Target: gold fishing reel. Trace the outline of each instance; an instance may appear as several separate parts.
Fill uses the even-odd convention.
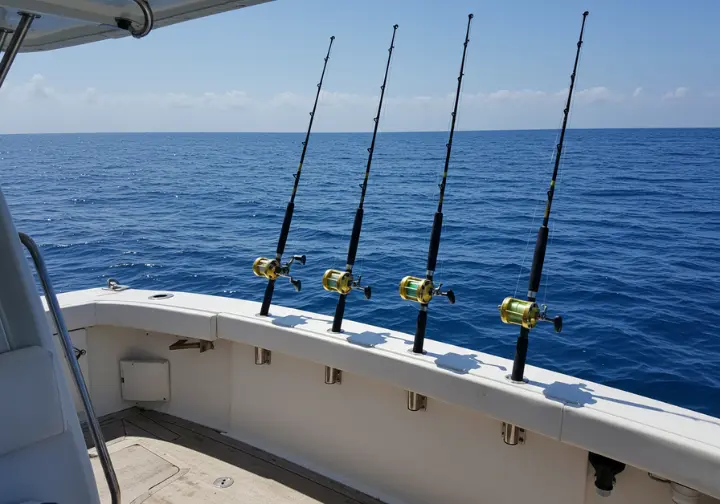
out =
[[[498,307],[502,322],[508,324],[519,325],[525,328],[530,329],[534,328],[538,322],[548,322],[552,323],[556,332],[561,333],[563,325],[563,320],[561,316],[549,317],[547,313],[547,305],[540,306],[536,303],[532,301],[522,300],[511,297],[506,297]]]
[[[371,286],[361,286],[361,276],[354,280],[352,273],[348,271],[342,271],[330,269],[324,273],[322,280],[323,288],[328,291],[336,292],[342,295],[347,295],[354,289],[362,289],[366,299],[371,299]]]
[[[428,304],[435,295],[446,296],[451,304],[455,303],[454,291],[450,290],[444,292],[440,290],[442,283],[435,286],[431,280],[410,276],[406,276],[401,281],[399,287],[399,292],[402,299],[415,302],[422,304]]]
[[[295,255],[288,262],[283,264],[277,259],[271,259],[263,257],[257,258],[253,264],[253,273],[257,276],[266,278],[273,281],[281,277],[287,277],[295,289],[299,292],[302,286],[301,281],[291,276],[290,271],[293,263],[296,261],[303,265],[306,263],[306,255]]]

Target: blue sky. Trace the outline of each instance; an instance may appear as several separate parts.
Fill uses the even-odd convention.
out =
[[[578,92],[571,120],[572,127],[671,127],[720,126],[720,30],[720,2],[708,0],[679,3],[667,1],[509,1],[505,2],[376,0],[357,2],[322,0],[282,0],[161,29],[140,40],[120,39],[46,53],[20,54],[0,95],[0,107],[15,120],[2,122],[0,132],[108,131],[303,131],[330,34],[337,36],[316,121],[316,131],[370,131],[393,23],[399,26],[381,131],[444,130],[449,124],[450,100],[456,81],[467,13],[475,13],[459,119],[459,129],[513,129],[554,128],[559,125],[583,9],[590,10],[577,85]]]

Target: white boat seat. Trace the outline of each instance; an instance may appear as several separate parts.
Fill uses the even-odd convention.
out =
[[[57,378],[55,357],[49,350],[39,346],[30,346],[0,354],[0,417],[3,427],[0,431],[0,504],[39,503],[56,503],[89,504],[99,502],[92,474],[84,468],[89,465],[86,453],[79,453],[76,448],[81,439],[79,429],[71,429],[68,419],[77,422],[72,404],[67,396],[64,401]]]
[[[3,427],[0,431],[0,457],[19,449],[27,447],[64,432],[65,426],[60,398],[52,363],[53,355],[45,348],[34,346],[0,354],[0,411],[2,411]],[[42,414],[27,414],[34,410],[38,410],[38,404],[43,404]]]

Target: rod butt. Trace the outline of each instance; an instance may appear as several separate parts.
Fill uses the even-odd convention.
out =
[[[260,316],[268,316],[269,310],[271,304],[274,291],[275,284],[275,280],[268,280],[260,312]]]
[[[413,345],[413,352],[419,354],[423,353],[424,342],[426,330],[428,313],[427,312],[427,305],[421,305],[420,309],[418,313],[415,337]]]
[[[333,321],[332,332],[339,333],[342,331],[342,323],[344,315],[346,300],[346,295],[343,294],[339,296]]]

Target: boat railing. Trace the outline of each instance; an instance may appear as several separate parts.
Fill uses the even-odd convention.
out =
[[[109,490],[112,504],[119,504],[121,494],[119,485],[101,429],[91,401],[89,393],[78,361],[75,356],[75,351],[66,326],[55,291],[50,280],[44,260],[37,245],[31,237],[23,233],[19,233],[20,241],[30,253],[43,289],[46,301],[53,320],[73,378],[86,413],[89,428],[104,474]]]

